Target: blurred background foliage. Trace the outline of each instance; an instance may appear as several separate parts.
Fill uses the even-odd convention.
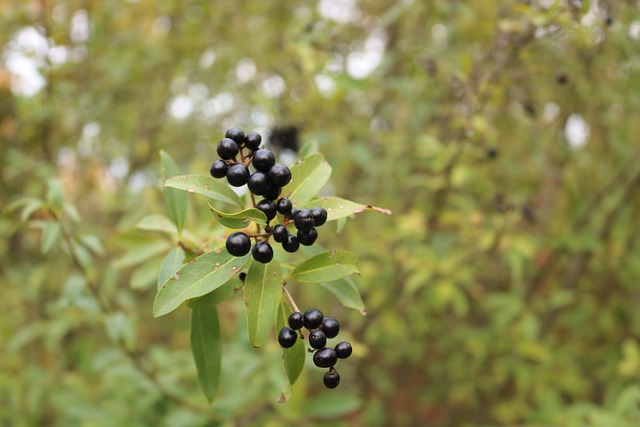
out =
[[[436,0],[205,1],[201,0],[0,1],[0,194],[3,212],[0,222],[0,348],[0,426],[233,426],[328,425],[397,426],[636,426],[640,424],[640,261],[640,145],[640,7],[635,0],[462,1]],[[184,173],[206,174],[223,130],[234,125],[261,131],[284,158],[294,159],[300,147],[318,146],[335,170],[327,193],[392,209],[392,218],[366,213],[351,221],[341,234],[320,233],[325,247],[351,250],[361,257],[360,285],[369,315],[343,308],[326,289],[302,286],[291,290],[301,306],[319,308],[341,319],[345,336],[354,342],[355,356],[341,367],[343,382],[336,391],[324,391],[318,370],[306,369],[288,404],[275,403],[285,379],[276,343],[254,351],[247,342],[240,296],[221,306],[224,347],[221,393],[210,409],[199,390],[189,347],[187,308],[154,321],[150,312],[160,260],[177,240],[135,225],[146,215],[165,212],[158,152],[162,148],[173,156]],[[193,197],[186,227],[196,241],[225,238],[210,216],[204,200]]]

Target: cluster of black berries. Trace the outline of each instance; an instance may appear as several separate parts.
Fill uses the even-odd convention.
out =
[[[294,209],[289,198],[278,198],[283,189],[291,180],[291,172],[288,167],[275,162],[275,157],[272,151],[260,147],[262,139],[258,132],[250,132],[245,136],[244,132],[236,127],[226,131],[225,137],[217,144],[217,152],[221,159],[214,161],[210,169],[211,175],[215,178],[225,177],[230,185],[237,187],[247,184],[251,194],[265,197],[254,206],[267,216],[267,224],[280,213],[283,218],[282,222],[272,227],[268,224],[264,234],[254,236],[257,241],[252,249],[250,237],[242,232],[235,232],[229,235],[226,241],[226,249],[232,256],[244,256],[251,250],[253,258],[258,262],[267,263],[273,259],[273,249],[267,240],[272,236],[275,241],[282,244],[284,250],[292,253],[297,251],[300,245],[312,245],[318,237],[315,227],[323,225],[327,219],[327,212],[324,208],[302,209]],[[293,223],[298,231],[295,235],[289,233],[287,227]],[[250,174],[249,166],[256,169]]]
[[[330,389],[336,388],[340,382],[340,375],[334,367],[338,359],[346,359],[352,354],[352,347],[350,343],[345,341],[338,343],[334,348],[326,347],[327,338],[335,338],[338,334],[340,327],[336,319],[329,317],[325,317],[321,311],[316,309],[309,309],[303,314],[299,312],[295,312],[290,315],[288,321],[289,327],[285,327],[281,329],[278,335],[278,342],[284,348],[289,348],[294,345],[298,337],[298,331],[305,327],[309,332],[308,340],[309,338],[310,351],[314,352],[313,361],[317,367],[330,369],[324,375],[323,381],[325,386]],[[305,338],[300,332],[300,339]]]

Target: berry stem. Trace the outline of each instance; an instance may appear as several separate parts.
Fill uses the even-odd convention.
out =
[[[287,282],[283,283],[283,291],[287,299],[289,304],[294,311],[299,312],[300,312],[300,310],[294,300],[292,296],[288,290],[286,286],[286,283]]]

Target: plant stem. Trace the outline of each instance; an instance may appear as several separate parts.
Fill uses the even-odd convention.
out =
[[[286,282],[284,283],[283,284],[283,292],[288,301],[291,308],[297,312],[301,312],[294,300],[292,296],[288,290],[286,286]]]

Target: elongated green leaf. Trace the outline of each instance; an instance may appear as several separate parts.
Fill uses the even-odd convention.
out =
[[[260,347],[265,343],[270,332],[275,324],[277,311],[280,301],[282,293],[282,275],[280,265],[274,260],[267,264],[264,264],[253,261],[250,265],[245,281],[244,294],[246,309],[248,332],[250,343],[255,347]]]
[[[157,282],[157,289],[159,290],[162,285],[177,273],[182,266],[184,262],[185,256],[185,251],[180,247],[174,247],[165,257],[161,265],[158,273]]]
[[[203,391],[209,403],[214,400],[218,390],[221,370],[221,343],[219,319],[217,309],[213,306],[205,306],[201,307],[194,307],[192,311],[191,322],[191,330],[190,339],[192,352],[197,370],[200,384]]]
[[[161,286],[154,301],[153,312],[154,317],[162,316],[174,310],[188,299],[199,297],[206,294],[223,285],[241,271],[249,259],[249,254],[242,257],[233,257],[225,250],[220,249],[200,256],[184,266],[173,276]]]
[[[169,219],[162,215],[154,214],[143,217],[135,226],[139,229],[149,231],[157,231],[168,234],[176,234],[177,230],[176,225]]]
[[[306,208],[321,207],[327,210],[328,216],[327,221],[333,221],[370,210],[387,215],[391,215],[391,211],[384,209],[358,203],[345,199],[337,197],[323,197],[313,199],[302,206]]]
[[[329,282],[334,281],[351,274],[358,273],[356,256],[349,252],[331,251],[327,251],[314,256],[296,266],[286,279],[294,279],[300,282],[308,283]]]
[[[240,279],[233,279],[209,293],[201,297],[189,300],[185,303],[190,307],[214,306],[234,296],[239,291],[243,284]]]
[[[346,277],[335,281],[327,283],[321,283],[320,285],[334,294],[345,307],[351,308],[357,310],[362,314],[366,314],[365,306],[358,289],[352,278]]]
[[[132,289],[144,289],[152,287],[156,282],[157,275],[158,271],[158,263],[156,259],[151,260],[146,262],[136,268],[131,276],[129,284]]]
[[[240,197],[226,184],[218,181],[211,177],[192,175],[187,176],[183,175],[170,178],[165,182],[165,187],[169,187],[183,190],[189,193],[194,193],[202,195],[210,199],[234,205],[241,208],[243,207],[243,203]]]
[[[247,227],[252,221],[262,225],[266,225],[267,221],[266,215],[260,210],[252,208],[231,214],[222,212],[209,205],[210,209],[218,221],[223,225],[229,228],[236,229],[241,229]]]
[[[316,195],[328,180],[331,174],[331,168],[320,153],[313,153],[291,168],[292,175],[292,179],[286,188],[289,192],[289,197],[294,204],[302,205]]]
[[[180,191],[170,188],[165,187],[164,192],[168,207],[170,216],[178,231],[181,231],[184,225],[186,219],[188,202],[187,195]],[[163,180],[167,180],[171,177],[179,174],[179,170],[176,164],[169,154],[164,151],[159,152],[161,156],[162,176]]]
[[[45,254],[51,249],[58,239],[60,232],[60,223],[51,221],[47,221],[42,223],[41,253]]]
[[[128,246],[128,250],[119,258],[113,263],[114,267],[119,268],[126,268],[143,262],[151,258],[164,252],[169,248],[170,244],[169,242],[162,240],[145,240],[133,242]]]
[[[282,355],[285,371],[290,385],[293,385],[299,377],[304,367],[306,351],[304,341],[300,339],[298,339],[292,348],[282,349]],[[276,335],[283,327],[287,326],[288,318],[292,311],[292,310],[285,302],[283,298],[279,305],[276,326]],[[285,396],[286,392],[282,394]]]

